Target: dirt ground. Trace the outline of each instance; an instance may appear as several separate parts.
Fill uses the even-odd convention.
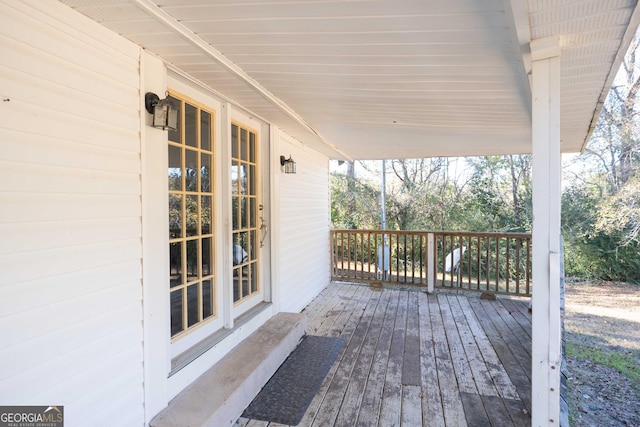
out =
[[[567,356],[570,425],[578,427],[626,426],[640,427],[640,379],[632,377],[640,371],[640,285],[603,282],[599,283],[568,281],[566,287],[565,337],[568,349],[575,354]],[[593,360],[603,355],[609,360],[622,360],[627,362],[627,366],[631,365],[632,375],[625,374],[603,362],[597,363]]]

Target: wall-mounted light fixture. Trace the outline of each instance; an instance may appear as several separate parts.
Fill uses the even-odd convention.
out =
[[[148,113],[153,115],[152,126],[158,128],[165,130],[170,130],[174,131],[177,130],[178,116],[178,108],[167,98],[161,100],[155,93],[147,92],[145,95],[145,107]]]
[[[296,165],[295,161],[291,158],[291,154],[287,160],[284,156],[280,155],[280,160],[281,166],[285,167],[284,168],[284,172],[287,173],[296,173]]]

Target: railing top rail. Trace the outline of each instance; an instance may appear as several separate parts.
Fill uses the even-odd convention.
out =
[[[423,231],[401,230],[370,230],[348,229],[332,229],[330,233],[358,233],[377,234],[400,235],[410,234],[417,235],[426,235],[430,234],[439,235],[444,235],[448,236],[451,235],[468,237],[501,237],[503,236],[517,238],[531,238],[532,234],[531,233],[511,232],[478,232],[456,231]]]

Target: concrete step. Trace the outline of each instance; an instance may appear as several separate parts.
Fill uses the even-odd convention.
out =
[[[243,411],[302,339],[306,328],[306,318],[303,314],[287,313],[278,313],[235,348],[227,355],[173,399],[165,409],[152,419],[150,427],[164,427],[231,426],[239,418]]]

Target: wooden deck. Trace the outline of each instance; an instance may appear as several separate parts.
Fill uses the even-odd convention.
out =
[[[478,294],[424,293],[422,289],[391,289],[375,290],[363,285],[333,283],[306,308],[309,321],[308,334],[345,338],[346,344],[299,426],[453,426],[529,426],[531,402],[531,318],[525,301],[505,298],[494,301],[480,300]],[[257,427],[275,427],[281,425],[240,418],[236,426]]]

